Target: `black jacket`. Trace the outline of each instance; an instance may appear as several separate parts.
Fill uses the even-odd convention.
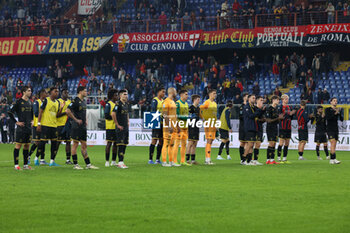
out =
[[[248,131],[257,132],[259,127],[258,125],[257,118],[262,116],[264,112],[264,111],[254,106],[251,106],[249,103],[245,105],[243,111],[244,124],[244,128],[246,132]]]

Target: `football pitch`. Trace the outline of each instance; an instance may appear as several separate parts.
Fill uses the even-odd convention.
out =
[[[288,156],[292,164],[286,165],[240,166],[238,150],[231,148],[231,161],[216,161],[217,148],[213,150],[214,166],[206,166],[178,167],[164,168],[159,165],[148,165],[148,147],[127,147],[125,162],[129,169],[122,170],[114,167],[104,168],[104,146],[87,147],[93,164],[100,167],[100,170],[73,170],[71,166],[65,165],[61,167],[34,167],[35,171],[14,171],[13,166],[13,145],[0,145],[0,178],[1,182],[0,203],[0,232],[109,232],[213,232],[217,233],[226,232],[324,232],[329,233],[350,231],[350,152],[337,152],[337,158],[343,162],[339,165],[330,165],[328,160],[318,161],[314,151],[307,151],[305,155],[306,161],[297,161],[297,151],[290,151]],[[64,165],[65,157],[64,148],[61,146],[56,162]],[[197,162],[204,163],[204,149],[197,149]],[[261,149],[259,161],[263,162],[266,158],[266,151]],[[79,165],[85,165],[82,157],[79,153]],[[49,148],[46,148],[46,160],[49,161]],[[21,151],[20,156],[20,166],[24,165]],[[320,154],[325,159],[324,151]]]

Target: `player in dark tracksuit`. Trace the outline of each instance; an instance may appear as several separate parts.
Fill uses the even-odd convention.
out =
[[[306,144],[308,141],[308,126],[307,126],[309,119],[310,121],[313,117],[313,114],[309,114],[306,109],[306,101],[304,100],[302,100],[300,105],[300,109],[298,110],[296,114],[298,125],[298,132],[299,144],[298,146],[299,160],[305,160],[305,158],[303,156],[304,148]]]
[[[287,159],[288,149],[289,143],[291,136],[291,121],[296,111],[291,109],[292,108],[288,105],[289,99],[288,95],[282,95],[281,97],[282,101],[282,105],[280,109],[280,113],[284,115],[284,119],[280,121],[279,128],[279,137],[280,139],[278,149],[278,161],[286,164],[290,163]],[[283,152],[283,161],[281,161],[282,148],[284,145]]]
[[[318,160],[322,160],[322,158],[320,156],[320,145],[322,142],[324,146],[324,150],[326,155],[326,159],[329,159],[328,145],[327,141],[326,126],[325,112],[324,114],[322,105],[317,107],[317,112],[315,118],[316,126],[314,142],[316,143],[316,152]]]
[[[244,122],[245,136],[246,146],[245,144],[245,149],[243,157],[242,165],[256,165],[251,163],[250,163],[252,159],[252,154],[254,145],[257,139],[257,128],[258,130],[257,118],[261,116],[263,113],[263,105],[262,101],[258,102],[257,106],[255,107],[256,98],[254,94],[248,96],[248,104],[245,105],[243,111]]]
[[[243,102],[240,107],[239,116],[239,137],[240,145],[239,150],[241,162],[243,161],[243,157],[245,145],[246,145],[245,138],[244,122],[243,111],[244,107],[247,103],[248,99],[248,95],[249,94],[245,93],[243,95]]]
[[[261,144],[263,141],[263,123],[266,122],[265,114],[265,110],[263,110],[263,114],[258,117],[257,120],[257,139],[254,145],[254,151],[253,149],[254,155],[254,159],[251,161],[255,164],[253,165],[263,165],[262,163],[258,162],[259,151]],[[256,101],[257,103],[261,101],[262,103],[264,102],[264,98],[262,96],[258,96]]]
[[[343,121],[343,116],[342,112],[340,108],[337,108],[337,98],[333,97],[330,101],[331,105],[331,107],[326,108],[325,113],[325,115],[327,123],[327,132],[328,138],[331,143],[330,154],[330,164],[341,164],[339,163],[341,162],[336,159],[336,145],[339,137],[338,120]]]

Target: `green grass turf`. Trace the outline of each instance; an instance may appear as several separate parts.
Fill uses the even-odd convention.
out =
[[[193,167],[163,168],[158,165],[148,165],[148,147],[127,147],[126,162],[130,169],[104,168],[104,147],[100,146],[88,147],[89,154],[93,163],[101,168],[100,170],[88,170],[76,171],[70,166],[54,167],[36,167],[34,171],[14,171],[13,166],[13,145],[0,145],[0,232],[151,232],[279,232],[328,232],[350,232],[350,165],[349,152],[337,152],[338,159],[344,162],[340,165],[329,165],[329,160],[317,161],[313,150],[305,152],[306,161],[297,161],[297,151],[289,151],[290,165],[244,167],[238,164],[238,150],[231,150],[232,161],[215,161],[216,166],[206,166],[202,165]],[[59,164],[64,164],[65,155],[62,147],[56,159]],[[197,149],[198,161],[204,162],[203,149]],[[261,162],[266,158],[266,150],[260,150]],[[84,165],[83,158],[79,155],[80,164]],[[19,158],[22,167],[22,151]],[[214,149],[212,154],[216,155],[218,149]]]

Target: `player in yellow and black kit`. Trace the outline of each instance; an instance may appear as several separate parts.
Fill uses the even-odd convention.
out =
[[[180,164],[182,165],[191,166],[191,164],[186,162],[185,160],[186,152],[186,147],[188,136],[188,128],[187,123],[186,123],[189,116],[189,107],[187,102],[186,102],[188,98],[188,91],[186,90],[181,90],[179,93],[180,99],[176,101],[176,111],[178,122],[179,130],[180,130],[177,134],[173,150],[173,154],[174,164],[177,164],[177,159],[178,149],[181,142],[181,148],[180,152],[181,158]]]
[[[112,113],[114,109],[116,101],[117,101],[118,97],[118,91],[115,89],[110,89],[107,95],[109,100],[106,105],[104,113],[105,117],[106,138],[107,144],[106,143],[105,157],[106,161],[105,163],[105,167],[109,167],[110,165],[109,161],[110,157],[110,150],[112,145],[113,145],[112,150],[112,165],[116,166],[117,149],[116,138],[116,126],[112,118]]]
[[[112,117],[116,126],[116,135],[117,137],[116,141],[118,149],[118,159],[119,161],[116,167],[124,169],[128,168],[124,163],[124,159],[126,148],[129,142],[129,107],[127,103],[128,99],[128,94],[127,90],[124,89],[119,91],[119,100],[116,104],[112,113]]]
[[[31,156],[37,148],[40,142],[40,133],[37,132],[38,119],[39,111],[41,105],[43,100],[47,97],[47,93],[45,89],[43,89],[39,91],[39,99],[35,100],[33,106],[33,119],[32,138],[32,145],[29,152],[28,163],[29,165],[30,161],[30,158]],[[39,164],[39,157],[41,153],[39,149],[38,149],[36,153],[36,157],[34,161],[36,163],[34,163],[37,167]]]
[[[57,115],[57,125],[58,135],[57,146],[57,150],[58,152],[59,148],[61,142],[65,142],[66,148],[65,146],[66,156],[66,163],[67,165],[71,165],[73,164],[70,159],[71,157],[71,147],[70,130],[71,126],[67,116],[66,114],[66,110],[72,101],[69,98],[69,94],[67,89],[63,89],[61,93],[61,98],[59,99],[58,100],[60,104],[60,110],[58,114]]]
[[[228,160],[231,160],[231,158],[229,154],[229,146],[230,142],[229,137],[229,132],[233,133],[232,132],[232,129],[230,121],[231,117],[231,109],[233,105],[232,101],[228,100],[230,101],[227,101],[226,106],[223,110],[220,117],[221,126],[220,126],[219,130],[221,142],[217,158],[219,160],[224,160],[224,159],[221,155],[222,151],[225,145],[227,157]]]
[[[33,113],[32,102],[29,100],[32,92],[30,88],[26,86],[22,88],[22,98],[18,99],[14,105],[10,108],[9,114],[10,118],[17,124],[15,140],[16,144],[14,150],[14,158],[15,170],[21,170],[18,164],[19,152],[23,144],[23,152],[24,164],[23,169],[27,170],[31,170],[31,168],[28,164],[28,152],[30,144],[31,138],[31,126],[33,117]],[[15,118],[16,114],[18,118],[18,122]]]
[[[45,99],[40,107],[38,121],[37,131],[40,132],[41,141],[40,141],[38,149],[40,150],[41,154],[41,158],[40,165],[44,165],[45,163],[44,159],[45,155],[45,144],[49,141],[51,141],[51,155],[50,166],[60,166],[54,162],[57,151],[57,115],[60,109],[59,101],[57,99],[59,93],[57,87],[51,87],[49,92],[49,96]]]
[[[148,164],[156,164],[161,164],[160,158],[162,149],[163,141],[163,123],[162,114],[161,117],[160,121],[161,125],[161,129],[152,129],[152,141],[149,150],[149,160]],[[162,113],[163,97],[164,99],[165,93],[165,88],[162,87],[157,90],[157,96],[153,98],[151,105],[151,112],[157,112]],[[158,140],[158,142],[156,159],[155,163],[153,161],[153,154]]]

